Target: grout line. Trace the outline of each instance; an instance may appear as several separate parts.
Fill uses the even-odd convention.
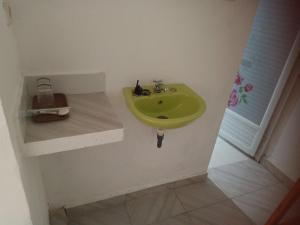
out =
[[[217,168],[213,168],[218,171],[234,177],[242,180],[246,180],[245,178],[241,177],[235,175],[230,172],[227,171],[223,169]],[[254,183],[258,185],[259,186],[264,187],[273,185],[278,183],[279,182],[281,181],[279,180],[274,176],[270,173],[270,176],[276,180],[276,182],[268,184],[265,184],[265,185],[255,182],[251,181],[249,182]],[[240,163],[239,161],[238,165]],[[265,170],[267,171],[266,168]]]
[[[196,210],[204,208],[220,203],[225,201],[232,200],[221,190],[224,194],[226,198],[221,200],[219,200],[213,203],[205,205],[192,209],[189,210],[185,208],[183,203],[178,195],[174,189],[174,192],[176,196],[177,200],[178,199],[182,206],[185,211],[184,213],[189,213],[195,210]],[[218,186],[217,188],[219,189]]]
[[[219,200],[213,203],[212,203],[205,205],[192,209],[186,211],[186,213],[190,213],[197,210],[206,208],[210,207],[214,205],[221,204],[219,203],[225,202],[229,200],[232,200],[228,198],[220,200]]]
[[[230,197],[228,196],[213,182],[217,187],[221,191],[223,192],[226,197],[226,198],[215,202],[210,204],[205,205],[189,210],[184,207],[184,204],[183,204],[175,190],[176,188],[173,190],[177,199],[178,199],[182,206],[185,211],[185,212],[177,215],[186,214],[188,214],[192,212],[197,210],[206,208],[219,204],[223,202],[230,201],[249,219],[254,225],[256,223],[239,207],[235,204],[233,200],[242,196],[257,192],[275,185],[281,184],[281,182],[275,183],[269,185],[263,186],[260,188],[253,191],[248,192]],[[174,216],[169,217],[170,218]]]
[[[126,213],[128,217],[130,225],[133,225],[132,219],[128,210],[127,205],[127,201],[125,196],[124,203],[124,205]]]
[[[248,154],[238,147],[229,141],[222,137],[218,135],[217,137],[221,139],[236,150],[245,156],[249,159],[254,160],[255,162],[255,160],[254,156],[252,156]],[[243,159],[242,161],[244,161]]]
[[[175,190],[172,190],[175,194],[176,199],[178,200],[184,210],[184,213],[187,213],[188,211],[185,207],[183,203],[179,197]]]
[[[241,197],[245,195],[252,194],[259,191],[270,188],[271,187],[275,185],[283,184],[280,182],[277,183],[275,183],[271,185],[265,186],[262,187],[254,191],[249,192],[242,194],[231,197],[230,199],[235,199]]]
[[[183,214],[189,216],[189,213],[193,212],[193,211],[210,207],[219,204],[223,202],[230,201],[234,203],[233,201],[243,196],[250,194],[255,193],[262,190],[270,188],[272,186],[282,184],[282,182],[281,182],[276,179],[276,183],[268,184],[265,185],[257,184],[261,187],[255,190],[240,194],[231,196],[231,197],[226,194],[222,189],[217,186],[218,182],[215,182],[209,178],[209,174],[206,179],[189,183],[187,184],[181,185],[178,187],[168,187],[168,184],[179,182],[177,181],[165,184],[166,189],[162,190],[154,191],[149,190],[149,192],[135,198],[128,198],[128,194],[124,194],[124,202],[120,203],[125,207],[125,211],[128,217],[129,221],[130,224],[133,225],[132,218],[128,210],[127,203],[134,200],[139,199],[151,194],[157,194],[165,192],[171,192],[175,194],[175,198],[178,200],[184,211],[182,213],[165,218],[164,220],[166,220],[175,216]],[[188,210],[184,205],[178,194],[177,195],[176,190],[185,187],[196,184],[200,184],[204,181],[208,180],[211,182],[225,195],[225,199],[219,200],[213,203],[204,205],[193,209]],[[211,168],[216,170],[232,176],[237,177],[229,172],[228,172],[218,168],[222,167],[223,166],[219,166],[221,167]],[[245,214],[244,211],[235,204],[237,208],[239,208],[253,223],[252,219]],[[188,180],[191,178],[187,178],[185,179],[184,179],[178,181]],[[239,177],[238,177],[238,179],[244,179]],[[237,162],[233,163],[231,164],[236,164]],[[275,177],[272,175],[271,173],[272,177]],[[113,207],[115,206],[111,206],[109,207]],[[156,187],[151,187],[154,188]]]
[[[262,188],[261,188],[254,191],[248,192],[244,194],[238,195],[233,197],[229,197],[221,190],[225,195],[226,197],[226,199],[224,199],[217,201],[213,203],[198,207],[190,210],[186,210],[185,214],[186,213],[189,213],[196,210],[206,208],[220,203],[225,202],[229,200],[231,201],[236,200],[234,199],[248,194],[253,193],[260,191],[267,188],[264,188],[266,187]],[[239,208],[238,205],[237,207]]]
[[[149,192],[145,193],[140,196],[136,197],[132,197],[130,198],[127,196],[125,200],[127,202],[128,202],[139,199],[144,197],[148,197],[153,194],[161,193],[169,191],[169,190],[167,187],[165,190],[151,191],[149,189]],[[145,190],[140,190],[143,191],[148,189],[143,189]],[[134,193],[136,192],[131,192]],[[160,186],[159,184],[158,186]],[[140,192],[139,190],[138,192]],[[128,195],[127,193],[126,195]]]
[[[228,196],[229,199],[233,199],[245,195],[257,192],[258,191],[262,191],[260,190],[266,189],[270,187],[275,185],[282,184],[282,182],[281,182],[276,179],[276,182],[264,185],[258,184],[259,188],[252,191],[246,192],[242,194],[238,194],[231,197]],[[223,193],[227,196],[223,190],[218,186],[218,182],[213,182],[215,181],[211,180]],[[232,174],[223,170],[221,170],[217,169],[220,171],[228,174],[232,176],[237,177]],[[243,178],[238,178],[241,179]]]
[[[220,191],[222,191],[226,197],[226,199],[223,199],[219,201],[199,207],[196,208],[191,210],[187,210],[184,206],[182,202],[176,192],[177,191],[174,191],[178,200],[179,200],[185,210],[186,210],[185,213],[189,213],[196,210],[205,208],[221,203],[229,200],[233,202],[234,204],[233,200],[235,200],[235,199],[243,196],[246,195],[260,191],[264,189],[267,189],[272,186],[281,184],[281,182],[274,183],[269,185],[263,186],[260,188],[253,191],[248,192],[238,195],[237,195],[230,197],[226,195],[222,189],[217,186],[217,184],[212,181],[217,187]],[[245,214],[243,210],[241,209],[235,204],[249,219],[253,222],[251,218]]]
[[[255,222],[238,206],[233,202],[233,198],[229,198],[229,197],[227,198],[210,204],[208,204],[204,206],[198,207],[194,209],[188,210],[181,214],[187,214],[187,216],[191,216],[189,214],[194,211],[199,210],[206,208],[208,208],[215,205],[220,204],[227,201],[231,201],[240,211],[240,212],[244,214],[243,215],[249,219],[253,224],[254,225],[255,225]],[[181,215],[180,213],[179,215]]]

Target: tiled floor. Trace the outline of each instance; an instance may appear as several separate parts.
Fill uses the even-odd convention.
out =
[[[211,159],[209,164],[209,168],[214,168],[219,167],[224,165],[233,163],[241,161],[248,159],[248,157],[242,153],[233,146],[225,141],[220,137],[218,137],[216,141]]]
[[[235,225],[262,225],[287,191],[287,188],[278,181],[267,171],[263,167],[251,160],[246,160],[239,162],[215,168],[209,170],[207,179],[199,178],[190,179],[160,186],[103,201],[68,209],[68,217],[64,216],[62,212],[56,213],[52,216],[52,225],[159,225],[222,225],[226,224]]]

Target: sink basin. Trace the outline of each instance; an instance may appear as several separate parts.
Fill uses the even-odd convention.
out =
[[[198,118],[205,112],[206,106],[205,101],[198,95],[194,91],[184,84],[168,84],[163,86],[168,90],[160,93],[153,93],[153,86],[143,86],[143,88],[149,89],[152,93],[148,96],[137,96],[132,93],[134,88],[130,87],[123,88],[123,93],[125,97],[127,105],[131,112],[142,122],[152,127],[160,129],[167,129],[178,128],[186,125],[190,123]]]

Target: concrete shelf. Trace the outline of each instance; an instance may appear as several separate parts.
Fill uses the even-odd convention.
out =
[[[22,116],[20,118],[20,124],[22,132],[22,136],[23,152],[25,156],[37,156],[50,154],[78,149],[116,142],[123,140],[124,132],[123,126],[116,114],[105,93],[105,73],[94,73],[96,74],[54,75],[47,75],[54,84],[54,93],[66,93],[68,104],[71,108],[69,117],[65,120],[46,123],[34,123],[31,118]],[[35,92],[36,82],[37,76],[26,76],[24,83],[24,91],[21,102],[20,112],[26,111],[31,104],[31,100]]]
[[[70,117],[68,119],[61,121],[46,123],[35,123],[29,118],[26,119],[26,125],[24,141],[24,154],[27,156],[36,156],[72,150],[120,141],[123,139],[123,128],[122,124],[117,117],[113,109],[108,100],[107,96],[103,93],[99,92],[100,93],[76,94],[66,95],[71,109]]]

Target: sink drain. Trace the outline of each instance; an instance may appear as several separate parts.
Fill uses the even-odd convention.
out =
[[[168,117],[163,115],[161,115],[156,117],[159,119],[168,119]]]

